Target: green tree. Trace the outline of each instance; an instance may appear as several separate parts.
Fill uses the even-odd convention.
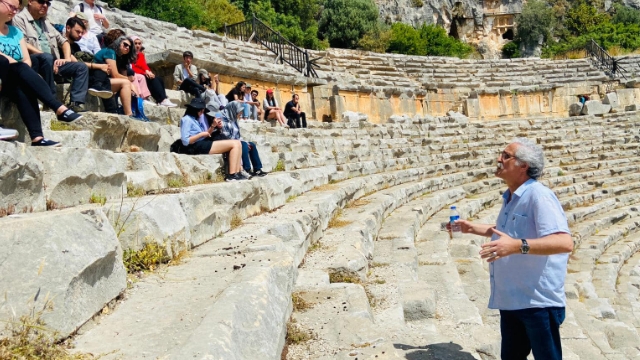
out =
[[[392,33],[391,29],[383,23],[379,23],[377,27],[373,30],[364,34],[362,38],[358,41],[358,48],[367,51],[382,53],[386,52],[389,47]]]
[[[286,12],[277,12],[273,5],[279,0],[260,0],[251,4],[251,11],[262,21],[277,31],[290,41],[299,46],[314,49],[325,49],[328,45],[324,42],[320,41],[317,36],[318,30],[317,22],[310,14],[314,11],[301,12],[303,17],[298,16],[296,12],[296,7],[292,5],[292,8]],[[316,0],[300,0],[296,3],[301,7],[305,2],[311,4]],[[280,2],[278,6],[284,6]]]
[[[401,54],[414,55],[426,55],[427,42],[421,37],[421,32],[410,25],[398,22],[393,24],[391,27],[391,35],[388,50],[388,52]]]
[[[566,28],[574,35],[579,35],[590,32],[596,27],[608,21],[609,19],[608,15],[604,13],[600,13],[594,6],[583,1],[579,1],[567,12],[566,21]]]
[[[378,10],[373,0],[326,0],[324,6],[319,22],[319,32],[322,38],[328,40],[332,47],[347,48],[355,48],[363,35],[374,30],[378,22]]]
[[[614,4],[614,15],[612,19],[612,23],[619,23],[627,25],[636,24],[640,24],[640,11],[632,8],[626,7],[620,4]]]
[[[555,17],[552,8],[545,2],[541,0],[531,0],[526,3],[523,8],[521,14],[516,17],[516,41],[530,46],[537,44],[541,37],[546,40],[550,38],[550,32],[554,25],[555,21]]]
[[[423,24],[420,30],[420,36],[426,43],[426,55],[435,56],[454,56],[463,58],[470,54],[473,50],[471,46],[448,35],[444,29],[436,25],[429,25]]]

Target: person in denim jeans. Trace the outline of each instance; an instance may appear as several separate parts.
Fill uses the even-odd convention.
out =
[[[564,320],[566,303],[564,285],[569,253],[574,249],[566,217],[559,201],[553,192],[537,180],[542,174],[544,166],[544,155],[541,148],[529,139],[517,138],[500,153],[497,160],[496,176],[504,180],[508,188],[503,195],[503,204],[495,225],[476,224],[465,220],[456,221],[461,227],[462,232],[491,237],[491,241],[481,246],[480,257],[489,261],[491,294],[488,308],[500,310],[502,342],[501,357],[506,360],[525,360],[531,351],[536,360],[561,360],[562,356],[559,328]]]
[[[262,165],[258,151],[255,143],[243,140],[240,133],[240,128],[238,125],[238,120],[241,116],[244,108],[244,103],[237,101],[232,101],[221,111],[222,119],[222,126],[221,131],[227,139],[236,140],[241,140],[242,148],[242,166],[246,172],[253,176],[265,177],[268,173],[262,170]]]

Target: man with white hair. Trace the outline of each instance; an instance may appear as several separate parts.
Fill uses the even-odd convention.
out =
[[[565,300],[564,283],[569,254],[574,247],[565,214],[555,194],[537,180],[542,174],[544,166],[544,155],[541,147],[527,139],[517,138],[502,151],[497,160],[496,176],[504,180],[508,188],[503,195],[503,204],[495,224],[478,224],[458,219],[462,232],[491,237],[491,241],[481,246],[480,256],[490,262],[490,274],[491,294],[488,307],[500,310],[502,339],[501,354],[502,359],[515,360],[525,360],[532,350],[535,360],[561,360],[562,356],[559,328],[565,317]]]

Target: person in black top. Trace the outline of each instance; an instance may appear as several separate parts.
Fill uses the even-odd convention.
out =
[[[242,120],[248,120],[250,113],[250,106],[244,102],[244,96],[246,88],[245,82],[239,81],[234,88],[230,90],[226,96],[228,103],[235,101],[239,102],[243,104],[243,109]]]
[[[293,94],[292,100],[286,104],[284,112],[285,117],[289,120],[289,126],[292,128],[307,128],[306,115],[301,109],[299,102],[299,97],[297,94]]]

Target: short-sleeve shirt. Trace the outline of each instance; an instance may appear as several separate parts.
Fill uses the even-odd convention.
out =
[[[87,2],[83,2],[84,13],[87,18],[89,23],[89,27],[88,31],[89,31],[95,35],[100,35],[103,31],[102,22],[97,22],[94,18],[93,14],[102,14],[106,16],[104,8],[100,7],[99,9],[97,5],[92,8]],[[73,12],[80,13],[80,4],[78,4],[73,8]]]
[[[490,263],[490,276],[491,294],[489,302],[489,309],[516,310],[531,308],[564,307],[566,303],[564,285],[569,253],[544,256],[528,254],[514,254]],[[554,193],[536,180],[530,179],[520,186],[511,196],[509,201],[510,192],[508,189],[503,195],[503,204],[495,227],[515,239],[535,239],[558,233],[570,233],[566,217],[561,205]],[[493,234],[492,240],[496,240],[498,236]]]
[[[226,96],[228,102],[236,101],[234,95],[237,95],[238,100],[243,100],[244,96],[243,95],[239,90],[234,87],[234,88],[230,90]]]
[[[11,25],[8,25],[9,30],[7,35],[0,34],[0,51],[4,54],[10,57],[19,62],[23,60],[23,56],[21,47],[20,42],[23,38],[23,33],[17,28]]]
[[[297,105],[295,104],[293,100],[290,100],[285,106],[284,115],[287,116],[293,115],[295,113],[293,109],[297,109]]]
[[[94,55],[94,59],[93,62],[99,64],[106,64],[106,59],[116,60],[116,51],[110,48],[104,48]]]

